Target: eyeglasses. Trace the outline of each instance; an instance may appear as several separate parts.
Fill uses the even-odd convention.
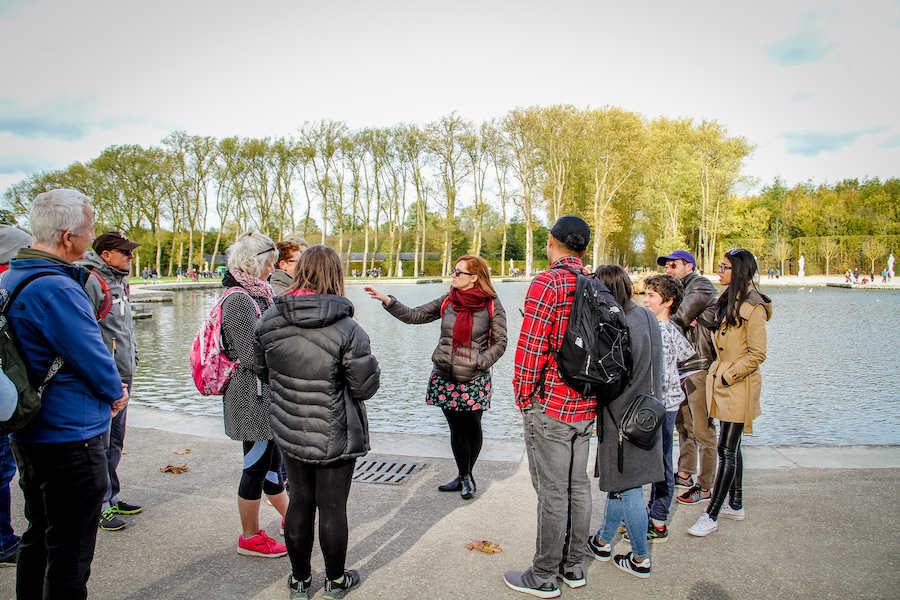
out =
[[[271,252],[276,251],[276,247],[272,246],[274,247],[272,247],[260,252],[258,252],[256,256],[258,256]]]
[[[727,270],[731,270],[733,268],[732,266],[728,266],[724,264],[720,263],[718,266],[718,272],[722,272]]]
[[[666,262],[664,268],[677,268],[680,261],[676,260],[672,260],[674,261],[670,261]]]
[[[470,276],[475,276],[475,274],[459,270],[460,269],[453,269],[455,270],[451,271],[451,275],[455,277],[456,276],[463,274]]]

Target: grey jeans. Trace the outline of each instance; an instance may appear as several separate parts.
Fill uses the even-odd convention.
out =
[[[573,422],[564,422],[547,415],[539,404],[535,403],[523,409],[524,437],[532,482],[538,498],[536,550],[533,561],[534,573],[543,578],[555,577],[561,566],[569,567],[581,564],[586,554],[586,543],[590,535],[591,506],[591,487],[587,472],[589,444],[594,418]]]

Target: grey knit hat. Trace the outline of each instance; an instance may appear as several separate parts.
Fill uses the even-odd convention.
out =
[[[0,264],[4,264],[9,263],[12,258],[14,258],[19,249],[32,246],[33,242],[32,237],[20,229],[6,225],[0,225]]]

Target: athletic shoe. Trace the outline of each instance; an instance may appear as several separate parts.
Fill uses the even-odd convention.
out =
[[[640,578],[650,578],[650,561],[649,557],[640,562],[635,561],[632,552],[622,555],[616,555],[613,560],[614,563],[617,568]]]
[[[323,598],[330,600],[339,600],[345,597],[353,589],[360,584],[361,580],[359,573],[355,570],[346,570],[340,583],[326,579],[325,590]]]
[[[563,582],[571,588],[578,588],[586,585],[586,580],[581,565],[575,565],[568,568],[561,566],[560,571],[557,575]]]
[[[602,546],[594,535],[589,539],[588,546],[588,551],[595,559],[603,562],[607,562],[611,559],[612,553],[612,548],[610,542]]]
[[[700,537],[705,537],[718,530],[718,526],[717,521],[704,512],[694,525],[688,529],[688,534]]]
[[[722,507],[719,513],[719,517],[730,519],[732,520],[741,521],[745,519],[745,509],[742,507],[738,509],[734,509],[726,502]]]
[[[267,535],[264,530],[260,530],[257,534],[246,540],[243,535],[239,535],[239,540],[237,553],[248,556],[256,556],[270,558],[278,558],[287,555],[287,549],[285,545],[278,543]]]
[[[107,531],[118,531],[124,529],[126,526],[126,522],[116,516],[112,508],[108,508],[101,513],[99,524],[100,529]]]
[[[9,551],[3,554],[0,554],[0,567],[7,567],[11,566],[14,567],[17,565],[17,561],[19,550],[19,546],[18,541],[15,546]]]
[[[142,511],[142,507],[138,505],[132,505],[120,500],[120,501],[110,507],[115,514],[127,515],[131,515],[140,513]]]
[[[310,596],[311,576],[304,581],[301,581],[294,578],[293,575],[289,575],[288,582],[288,586],[290,593],[290,600],[309,600]]]
[[[694,486],[693,480],[690,474],[686,479],[676,474],[675,477],[675,489],[682,489],[687,490]]]
[[[668,531],[665,525],[660,529],[656,528],[651,521],[648,525],[647,538],[649,544],[664,543],[667,541],[668,535]],[[627,533],[623,535],[623,541],[630,543]]]
[[[695,485],[682,495],[676,497],[677,501],[682,504],[694,504],[711,499],[711,494],[710,490],[702,491],[699,485]]]
[[[544,578],[537,576],[534,572],[532,567],[525,571],[508,571],[504,576],[504,580],[507,586],[511,589],[541,598],[554,598],[559,597],[561,593],[556,582],[556,577],[548,578]]]

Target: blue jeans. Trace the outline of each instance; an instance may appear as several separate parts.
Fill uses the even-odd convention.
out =
[[[8,435],[1,435],[0,440],[0,554],[6,554],[15,548],[19,544],[19,539],[15,534],[11,524],[11,501],[10,484],[16,472],[16,463],[10,445]]]
[[[555,577],[561,566],[569,567],[582,564],[586,553],[586,543],[590,534],[591,502],[591,487],[587,472],[589,444],[594,418],[573,422],[564,422],[547,415],[539,404],[533,403],[522,410],[524,437],[532,482],[538,498],[536,550],[533,561],[534,574],[544,578]]]
[[[648,506],[649,516],[660,521],[667,521],[670,506],[674,495],[673,446],[674,425],[678,411],[668,411],[663,425],[662,442],[665,476],[665,480],[653,484],[651,488],[650,500]]]
[[[643,504],[643,492],[641,486],[620,492],[608,492],[603,525],[597,534],[598,540],[604,544],[610,543],[617,533],[620,524],[624,521],[634,557],[638,559],[648,558],[647,532],[648,528],[648,516]]]

